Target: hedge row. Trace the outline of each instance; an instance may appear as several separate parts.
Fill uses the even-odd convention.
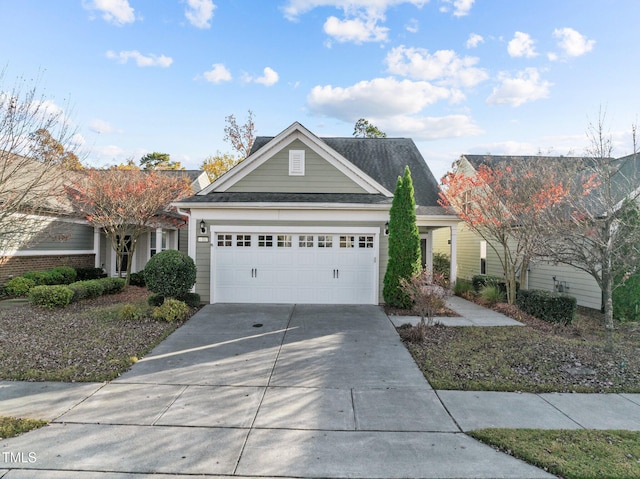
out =
[[[85,299],[94,298],[106,294],[114,294],[122,291],[125,286],[125,279],[121,278],[102,278],[91,280],[74,282],[68,285],[41,285],[32,287],[28,293],[29,299],[32,304],[45,308],[66,307],[69,303]]]
[[[569,325],[572,321],[575,315],[577,307],[577,302],[576,298],[566,294],[533,289],[535,290],[522,290],[518,292],[516,303],[521,310],[538,318],[549,322]]]
[[[31,288],[36,286],[51,285],[69,285],[75,282],[102,278],[106,276],[101,268],[74,268],[67,266],[60,266],[44,271],[30,271],[21,276],[13,278],[4,285],[4,289],[6,294],[14,296],[27,296]]]

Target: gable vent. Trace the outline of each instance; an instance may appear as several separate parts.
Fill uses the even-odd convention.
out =
[[[289,176],[304,176],[305,172],[305,150],[289,150]]]

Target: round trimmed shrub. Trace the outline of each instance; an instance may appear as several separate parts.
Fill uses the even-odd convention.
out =
[[[87,289],[84,285],[84,281],[78,281],[66,286],[73,292],[72,302],[76,302],[88,298],[88,293]]]
[[[58,281],[56,284],[65,284],[67,285],[76,281],[77,275],[76,271],[74,268],[67,266],[60,266],[52,269],[48,272]]]
[[[189,293],[196,280],[196,266],[192,259],[187,255],[177,250],[166,250],[155,255],[151,258],[145,267],[144,272],[145,281],[148,289],[153,292],[163,296],[176,298]]]
[[[153,307],[160,306],[162,305],[165,299],[163,295],[158,294],[154,293],[149,296],[147,300],[148,305]]]
[[[187,293],[176,298],[185,303],[190,307],[196,307],[200,306],[201,299],[199,294],[197,293]]]
[[[98,280],[102,285],[104,289],[103,294],[116,294],[124,290],[126,280],[123,278],[111,277],[106,278],[102,278]]]
[[[35,287],[36,285],[35,281],[31,279],[23,277],[15,277],[8,281],[5,286],[6,290],[9,295],[18,296],[26,296],[31,288]]]
[[[33,287],[29,292],[29,299],[31,303],[44,308],[66,307],[70,302],[74,294],[72,290],[65,286],[61,285],[43,285]]]

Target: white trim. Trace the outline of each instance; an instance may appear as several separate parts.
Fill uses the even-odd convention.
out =
[[[330,147],[298,122],[295,122],[252,155],[247,158],[227,173],[196,194],[205,195],[213,191],[224,192],[268,160],[277,152],[285,148],[295,140],[299,140],[348,177],[368,193],[379,193],[391,198],[393,194],[372,178],[365,173],[344,157]]]
[[[0,256],[14,256],[18,257],[39,256],[62,256],[79,255],[96,254],[96,250],[30,250],[26,251],[0,251]]]
[[[289,153],[289,176],[305,176],[305,150],[296,150],[290,149],[288,153]]]
[[[217,257],[216,259],[217,249],[215,246],[216,235],[219,233],[280,233],[303,234],[309,233],[314,234],[340,234],[351,233],[355,235],[366,235],[374,237],[373,259],[374,263],[373,272],[373,285],[369,304],[378,304],[379,292],[379,269],[380,247],[380,227],[355,227],[333,226],[279,226],[275,225],[259,226],[217,225],[210,225],[209,229],[211,253],[210,258],[210,272],[209,285],[210,303],[215,303],[215,282]]]
[[[327,210],[325,209],[343,210],[347,209],[370,210],[382,210],[387,211],[391,209],[391,204],[373,204],[351,203],[320,203],[288,202],[284,203],[272,202],[233,202],[211,203],[204,203],[199,202],[195,203],[176,203],[182,208],[188,208],[201,210],[212,209],[261,209],[265,208],[272,209],[302,209],[307,210],[312,209]]]

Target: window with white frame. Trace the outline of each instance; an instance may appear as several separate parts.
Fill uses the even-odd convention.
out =
[[[321,248],[332,248],[333,246],[333,236],[331,235],[319,235],[318,238],[318,247]]]
[[[241,247],[250,247],[251,245],[251,235],[242,235],[238,234],[240,235],[236,235],[236,246]]]
[[[355,237],[351,235],[347,235],[349,236],[340,236],[340,248],[354,248],[355,246]]]
[[[231,247],[233,243],[233,236],[230,234],[218,234],[217,237],[217,246],[220,247]]]
[[[160,237],[160,250],[158,250],[158,246],[157,242],[158,236],[156,231],[151,231],[149,235],[150,247],[149,249],[150,253],[150,258],[156,254],[161,251],[165,251],[167,248],[167,232],[162,230]]]
[[[271,235],[259,235],[258,238],[258,247],[272,247],[273,245],[273,236]]]
[[[314,245],[314,236],[312,235],[299,235],[299,247],[302,248],[312,248]]]
[[[374,237],[372,236],[359,236],[359,240],[358,244],[359,248],[373,248]]]
[[[292,247],[292,236],[290,235],[278,235],[277,238],[277,247]]]

